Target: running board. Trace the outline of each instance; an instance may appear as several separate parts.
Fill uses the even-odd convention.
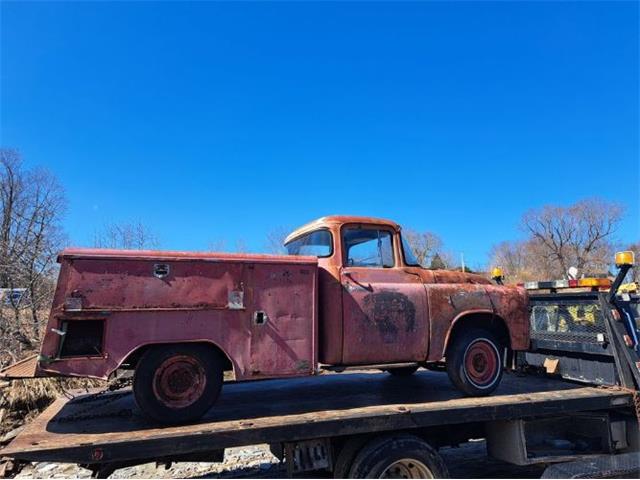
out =
[[[420,365],[415,362],[410,362],[408,363],[401,363],[379,364],[355,365],[344,366],[340,365],[321,366],[320,369],[335,372],[353,371],[364,370],[383,370],[399,368],[419,367]]]

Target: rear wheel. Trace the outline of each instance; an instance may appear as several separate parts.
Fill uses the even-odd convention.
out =
[[[408,366],[406,367],[390,368],[386,370],[388,373],[394,376],[401,377],[405,377],[410,376],[415,373],[418,369],[418,366]]]
[[[428,444],[417,436],[400,434],[384,436],[374,439],[360,450],[353,461],[348,477],[353,478],[448,478],[448,472],[443,460],[437,452]]]
[[[153,347],[142,356],[135,370],[133,388],[136,402],[144,414],[158,422],[174,424],[194,421],[202,417],[218,398],[223,380],[222,362],[218,353],[204,345],[181,344]]]
[[[500,382],[503,370],[502,354],[503,348],[493,333],[487,330],[475,328],[460,332],[453,340],[446,354],[446,367],[449,377],[454,385],[466,394],[472,396],[481,396],[488,395],[496,389]]]

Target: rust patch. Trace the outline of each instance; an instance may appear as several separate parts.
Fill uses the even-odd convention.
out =
[[[386,343],[394,341],[397,336],[400,327],[404,326],[404,332],[411,332],[415,330],[416,313],[416,309],[414,305],[407,296],[398,292],[385,291],[366,295],[363,300],[364,312],[368,321],[374,325],[382,335]]]

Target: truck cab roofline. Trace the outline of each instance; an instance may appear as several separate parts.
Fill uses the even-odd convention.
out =
[[[332,215],[328,216],[324,216],[307,223],[295,230],[287,236],[284,242],[285,244],[305,233],[316,230],[323,227],[327,227],[337,225],[354,223],[371,224],[387,226],[392,228],[396,231],[400,230],[400,226],[396,223],[390,220],[380,218],[363,216],[341,215]]]

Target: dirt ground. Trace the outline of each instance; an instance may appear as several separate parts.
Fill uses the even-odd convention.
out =
[[[176,463],[167,469],[152,463],[121,469],[113,473],[110,478],[120,479],[131,478],[286,478],[286,468],[271,454],[267,445],[259,445],[248,447],[227,449],[223,463],[187,462]],[[458,448],[445,448],[440,451],[450,471],[450,476],[454,478],[539,478],[545,466],[518,467],[500,461],[489,459],[486,454],[486,445],[484,441],[473,441],[465,444]],[[27,479],[90,478],[90,471],[71,464],[35,463],[25,467],[16,479]],[[327,472],[314,472],[306,475],[307,478],[330,477]]]

